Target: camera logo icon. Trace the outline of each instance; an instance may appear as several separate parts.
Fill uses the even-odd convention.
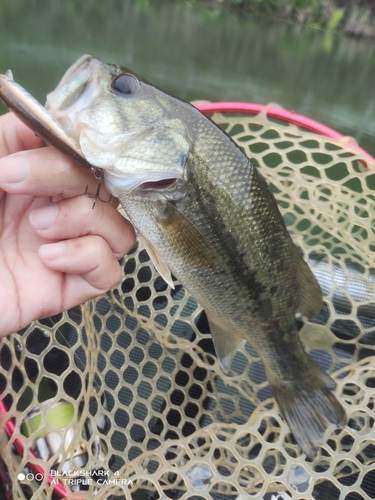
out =
[[[25,479],[29,481],[35,480],[40,481],[44,480],[43,479],[43,474],[39,473],[34,474],[32,473],[23,474],[25,473],[19,473],[17,477],[19,481],[24,481]]]

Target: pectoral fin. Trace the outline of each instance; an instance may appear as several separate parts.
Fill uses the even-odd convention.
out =
[[[209,244],[204,237],[190,220],[175,207],[172,203],[168,202],[164,211],[163,216],[158,221],[172,246],[184,261],[197,268],[201,267],[208,268],[214,267],[215,256]]]
[[[169,286],[170,285],[174,290],[174,284],[172,279],[171,272],[162,256],[157,251],[153,245],[142,235],[138,234],[138,237],[143,244],[152,262],[156,269]]]
[[[216,354],[219,360],[221,367],[226,374],[231,364],[233,358],[236,352],[239,345],[243,340],[243,339],[234,335],[223,328],[208,317],[209,324],[212,337],[215,349]]]

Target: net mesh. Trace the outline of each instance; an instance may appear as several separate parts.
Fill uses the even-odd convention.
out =
[[[124,258],[122,282],[108,293],[71,311],[34,323],[27,328],[0,341],[0,396],[7,411],[1,413],[0,453],[6,468],[2,468],[13,498],[57,498],[56,479],[65,487],[67,498],[132,499],[230,500],[248,498],[358,500],[375,498],[375,270],[374,261],[375,181],[370,162],[350,148],[348,140],[335,141],[271,120],[263,113],[254,117],[214,114],[213,119],[231,135],[264,174],[275,194],[291,235],[305,255],[324,292],[324,307],[314,319],[296,317],[307,352],[338,382],[337,393],[348,411],[349,423],[344,430],[329,429],[314,461],[305,458],[279,413],[268,385],[262,363],[249,344],[237,352],[227,376],[220,371],[204,311],[177,281],[173,291],[155,271],[145,250],[139,244]],[[10,438],[3,427],[10,418],[15,428]],[[24,454],[15,451],[16,440],[24,442]],[[34,465],[42,466],[43,474],[36,476]]]

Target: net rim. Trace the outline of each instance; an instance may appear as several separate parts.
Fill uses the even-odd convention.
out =
[[[257,114],[263,112],[269,117],[278,119],[290,123],[318,134],[326,136],[333,139],[339,140],[345,137],[345,136],[333,129],[317,121],[300,114],[270,105],[266,105],[248,102],[232,101],[220,101],[218,102],[207,102],[194,104],[201,112],[209,114],[212,113],[234,113]],[[366,151],[353,141],[349,141],[348,145],[370,160],[375,162],[375,159]]]

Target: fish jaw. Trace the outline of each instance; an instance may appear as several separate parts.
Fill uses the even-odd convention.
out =
[[[56,89],[47,96],[46,108],[64,127],[67,131],[79,144],[85,158],[93,165],[104,170],[106,187],[115,196],[141,188],[143,184],[154,184],[157,191],[163,183],[169,186],[174,185],[180,187],[174,196],[181,196],[185,165],[190,152],[191,144],[188,131],[182,119],[170,114],[167,103],[169,96],[140,79],[127,69],[120,66],[105,64],[92,56],[84,55],[65,73]],[[116,79],[124,75],[133,77],[138,83],[137,92],[133,95],[120,96],[113,84]]]
[[[98,73],[100,62],[90,55],[84,55],[66,71],[55,90],[48,94],[45,107],[64,127],[70,135],[75,136],[76,141],[80,138],[75,133],[75,122],[80,111],[90,105],[102,94],[102,90]]]

